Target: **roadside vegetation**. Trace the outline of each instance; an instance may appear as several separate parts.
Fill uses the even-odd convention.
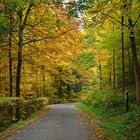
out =
[[[140,108],[136,106],[134,95],[133,94],[135,93],[128,93],[131,94],[129,100],[129,112],[126,111],[126,104],[125,99],[122,94],[119,93],[121,92],[117,92],[111,91],[111,93],[107,91],[97,92],[98,91],[93,91],[90,95],[89,97],[83,99],[83,96],[81,96],[81,103],[75,105],[78,107],[78,108],[83,110],[89,114],[91,121],[94,120],[96,124],[100,126],[102,129],[100,133],[101,135],[107,135],[105,136],[99,136],[102,138],[108,136],[113,140],[139,140],[140,136],[140,112],[139,110]],[[112,92],[112,96],[108,96],[111,94]],[[93,130],[94,128],[94,123],[93,125]]]
[[[0,99],[0,131],[2,131],[6,130],[9,126],[13,125],[13,124],[23,120],[25,120],[29,118],[34,114],[48,105],[48,99],[46,98],[41,98],[29,100],[25,100],[20,98],[7,98],[5,97]]]

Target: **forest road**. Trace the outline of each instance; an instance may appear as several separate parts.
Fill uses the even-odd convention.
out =
[[[20,132],[11,137],[7,138],[6,140],[97,140],[96,136],[95,135],[91,129],[88,123],[81,118],[77,110],[74,106],[73,104],[62,104],[58,105],[53,105],[49,113],[39,121],[27,127]]]

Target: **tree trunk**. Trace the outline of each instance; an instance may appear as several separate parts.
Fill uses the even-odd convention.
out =
[[[17,68],[16,83],[16,97],[20,97],[20,84],[21,74],[22,60],[22,47],[23,37],[22,39],[23,35],[23,29],[21,25],[19,28],[19,39],[18,54],[18,61]]]
[[[62,89],[63,81],[61,80],[59,81],[58,90],[58,97],[63,99],[63,93]]]
[[[130,47],[128,47],[128,65],[130,66],[128,66],[130,78],[131,78],[130,81],[134,86],[135,84],[135,78],[134,73],[134,69],[132,61],[132,55],[131,57]]]
[[[99,76],[100,86],[99,87],[101,91],[102,88],[102,70],[101,63],[99,63]]]
[[[16,114],[15,112],[16,121],[17,123],[20,119],[20,105],[19,100],[16,100]]]
[[[71,88],[69,84],[66,84],[66,91],[68,99],[69,101],[70,97]]]
[[[33,6],[32,2],[31,2],[28,7],[26,11],[27,12],[23,14],[23,13],[22,9],[23,10],[21,7],[17,13],[19,18],[19,32],[18,36],[19,36],[18,53],[18,62],[17,67],[16,82],[16,97],[20,97],[20,83],[21,75],[22,59],[22,54],[23,38],[23,32],[25,28],[28,17],[31,10],[32,5]]]
[[[136,96],[137,104],[140,105],[140,77],[139,66],[137,56],[137,51],[135,38],[134,27],[132,20],[131,15],[132,1],[129,1],[128,6],[128,24],[129,36],[131,45],[129,46],[131,46],[132,56],[133,63],[134,69],[135,82],[136,86]]]
[[[132,20],[130,17],[128,20],[130,33],[129,39],[130,37],[131,47],[132,55],[134,70],[135,81],[136,87],[136,94],[137,104],[139,104],[140,106],[140,77],[139,66],[137,56],[137,52],[135,38],[134,30],[132,24]]]
[[[10,97],[12,97],[12,51],[11,53],[12,49],[12,39],[13,25],[12,16],[12,12],[10,9],[10,26],[9,39],[9,87]]]
[[[102,87],[102,68],[101,61],[101,57],[100,48],[99,51],[99,65],[98,63],[99,71],[99,88],[101,91]]]
[[[42,68],[43,73],[42,77],[43,75],[43,80],[42,78],[43,82],[43,95],[45,95],[45,76],[44,69],[44,65]]]
[[[132,64],[131,60],[130,47],[127,48],[128,54],[128,65],[129,73],[131,78],[134,79],[133,77],[132,70]]]
[[[112,70],[110,66],[109,75],[109,85],[111,89],[112,87]]]
[[[113,51],[113,88],[115,91],[116,87],[116,68],[115,70],[116,62],[116,58],[115,60],[116,53],[114,48]]]
[[[122,14],[122,90],[123,94],[125,90],[125,62],[124,49],[124,17]]]

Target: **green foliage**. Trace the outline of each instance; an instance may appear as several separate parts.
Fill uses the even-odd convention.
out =
[[[95,36],[94,36],[90,34],[86,34],[88,35],[84,35],[86,36],[84,37],[86,42],[86,47],[92,48],[92,46],[93,48],[96,40]]]
[[[110,108],[114,107],[115,108],[119,106],[124,104],[124,97],[121,92],[109,91],[104,90],[106,91],[101,90],[103,91],[95,90],[94,89],[87,87],[89,88],[86,88],[82,91],[81,96],[81,101],[85,103],[89,104],[94,107],[97,106],[105,106],[106,108]]]
[[[107,134],[111,136],[112,140],[129,140],[127,139],[134,140],[138,140],[140,136],[140,116],[140,112],[136,110],[134,110],[128,113],[126,113],[123,111],[122,111],[120,107],[116,108],[112,108],[108,109],[106,107],[102,106],[98,107],[94,107],[94,108],[90,106],[80,103],[80,104],[75,105],[79,108],[85,111],[91,115],[95,119],[97,124],[101,126],[105,131]]]
[[[83,15],[84,11],[90,7],[90,5],[94,3],[93,0],[78,0],[76,1],[70,2],[68,3],[66,9],[67,7],[68,13],[68,15],[78,17],[80,17],[82,13]]]
[[[104,113],[104,108],[99,107],[97,108],[93,108],[92,106],[81,103],[77,103],[76,106],[77,107],[91,114],[91,115],[95,117]]]
[[[0,36],[6,33],[8,33],[9,29],[9,25],[8,20],[5,14],[3,13],[1,13],[0,16]]]
[[[85,53],[84,53],[78,57],[77,64],[77,65],[82,67],[83,69],[87,70],[93,67],[94,65],[95,67],[94,53],[92,52],[87,52]]]

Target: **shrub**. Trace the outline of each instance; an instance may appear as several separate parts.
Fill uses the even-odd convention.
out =
[[[122,93],[118,91],[119,92],[111,91],[105,91],[93,90],[91,91],[90,89],[90,92],[81,93],[81,94],[80,98],[81,102],[88,104],[86,105],[97,106],[104,106],[108,108],[117,107],[120,105],[124,104],[124,95],[122,95]]]
[[[0,130],[2,130],[8,127],[13,123],[17,122],[18,121],[16,120],[26,119],[31,116],[31,115],[39,110],[45,106],[48,105],[48,99],[46,98],[37,98],[33,99],[25,100],[21,98],[1,98],[0,101]],[[19,112],[18,116],[20,118],[17,119],[17,108]]]

